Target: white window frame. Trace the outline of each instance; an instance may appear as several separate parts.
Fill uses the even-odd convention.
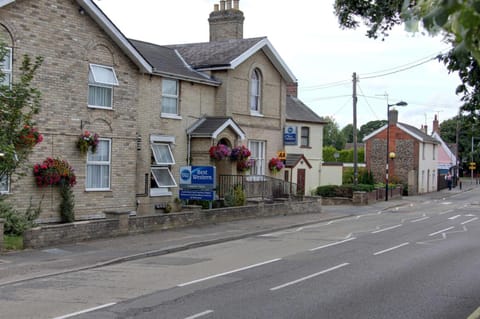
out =
[[[302,126],[300,130],[300,146],[303,147],[310,147],[310,127],[306,126]],[[305,137],[303,134],[304,129],[307,133],[307,134]],[[304,138],[306,138],[306,144],[303,143]]]
[[[111,190],[111,181],[112,173],[111,175],[112,163],[112,153],[111,155],[112,147],[112,143],[111,139],[99,138],[99,143],[97,147],[97,152],[99,151],[98,148],[101,144],[101,142],[108,142],[108,161],[95,161],[89,160],[89,156],[93,154],[90,148],[87,154],[86,168],[85,177],[85,183],[86,191],[107,191]],[[105,187],[88,187],[88,165],[95,166],[108,166],[108,185]]]
[[[249,98],[249,103],[250,111],[251,115],[261,115],[261,100],[262,94],[261,96],[262,90],[262,75],[259,69],[255,68],[252,72],[250,77]]]
[[[7,47],[5,48],[7,52],[5,56],[4,57],[4,61],[0,62],[1,70],[4,74],[4,79],[1,85],[7,85],[11,86],[12,80],[12,73],[13,65],[12,67],[13,59],[12,52],[12,48]],[[4,62],[8,58],[8,62],[9,68],[7,69]]]
[[[7,188],[0,188],[0,194],[9,194],[10,192],[10,179],[8,175],[6,173],[5,175],[1,175],[0,178],[0,185],[2,185],[1,183],[5,183],[6,187]],[[3,181],[6,180],[6,182]]]
[[[252,160],[253,164],[250,170],[250,175],[265,175],[266,163],[265,157],[266,151],[266,141],[260,140],[249,140],[248,145],[248,147],[251,152],[250,160]],[[256,150],[258,149],[260,154],[254,154],[258,151]],[[254,144],[259,146],[258,147],[258,148],[254,146]]]
[[[175,160],[173,154],[171,150],[171,144],[167,143],[151,142],[151,149],[154,162],[150,168],[151,178],[154,180],[158,187],[150,187],[150,196],[154,197],[157,196],[171,196],[172,194],[170,188],[177,187],[177,184],[171,170],[171,166],[175,164]],[[168,173],[170,180],[170,184],[162,185],[160,187],[160,183],[154,171],[165,171]],[[165,148],[168,152],[168,157],[170,157],[169,161],[164,161],[160,158],[159,154],[160,148]]]
[[[181,118],[179,115],[179,96],[180,84],[178,80],[165,78],[163,79],[162,80],[162,91],[161,112],[161,117],[173,118],[178,119],[176,118]],[[175,112],[166,112],[164,109],[164,99],[174,99],[175,101]],[[166,83],[171,83],[171,82],[175,83],[176,90],[175,94],[166,93],[164,90],[165,86],[166,88]]]
[[[93,108],[109,109],[113,109],[113,98],[114,92],[113,87],[119,85],[119,83],[115,71],[113,67],[95,64],[90,64],[89,66],[88,89],[89,87],[88,94],[88,107]],[[96,87],[100,88],[109,89],[110,91],[110,106],[90,104],[90,89]],[[96,70],[99,68],[105,69],[111,71],[112,79],[111,81],[103,81],[96,76]]]

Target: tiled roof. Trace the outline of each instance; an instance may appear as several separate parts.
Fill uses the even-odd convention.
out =
[[[260,38],[240,39],[233,39],[213,42],[195,43],[185,44],[169,45],[168,47],[177,50],[189,65],[196,69],[210,68],[230,66],[231,62],[246,52],[259,42],[266,38],[264,37],[258,37]]]
[[[439,144],[439,141],[436,139],[427,134],[421,130],[415,127],[408,124],[402,123],[398,123],[399,125],[404,127],[409,131],[420,138],[423,142],[426,142],[435,144]]]
[[[303,159],[307,165],[308,166],[311,168],[312,166],[304,155],[304,154],[287,153],[286,155],[285,166],[289,168],[293,168],[294,167]]]
[[[209,137],[216,138],[217,135],[227,127],[231,127],[243,140],[245,134],[234,120],[230,117],[203,117],[196,122],[189,128],[188,128],[186,133],[194,137]]]
[[[288,95],[286,101],[286,119],[292,121],[307,122],[312,123],[325,124],[328,122],[320,117],[300,100],[293,96]]]
[[[130,39],[129,40],[133,45],[153,67],[153,73],[161,74],[174,77],[210,84],[219,85],[220,83],[210,78],[205,74],[196,71],[189,67],[182,59],[176,50],[171,48],[141,41]]]

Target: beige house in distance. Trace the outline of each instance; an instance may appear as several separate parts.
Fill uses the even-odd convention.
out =
[[[75,219],[80,220],[103,217],[105,211],[128,211],[138,214],[156,213],[179,196],[179,168],[188,165],[216,165],[218,174],[243,174],[277,177],[297,182],[300,169],[306,169],[305,194],[318,184],[318,160],[321,156],[321,134],[316,131],[322,122],[312,123],[301,117],[304,106],[298,99],[287,96],[287,87],[297,80],[266,37],[243,39],[243,14],[239,8],[239,1],[221,1],[210,14],[210,42],[163,46],[127,38],[91,0],[0,0],[0,36],[9,49],[8,61],[11,66],[9,77],[13,82],[17,81],[23,54],[43,56],[44,62],[38,71],[34,84],[42,93],[42,108],[35,120],[45,140],[34,148],[29,165],[40,163],[48,157],[65,159],[74,167],[78,182],[73,188],[75,199]],[[31,169],[27,168],[23,177],[10,176],[0,191],[20,210],[26,209],[30,201],[35,205],[42,200],[41,222],[58,221],[60,197],[57,187],[36,187]],[[275,175],[268,170],[268,160],[286,149],[283,138],[287,119],[290,125],[311,126],[309,147],[303,148],[301,144],[287,149],[291,155],[284,170]],[[250,149],[253,165],[249,172],[238,172],[235,164],[228,161],[221,162],[210,159],[209,147],[223,143],[230,147],[244,145]],[[87,130],[100,136],[97,152],[82,155],[76,145],[79,136]],[[293,154],[303,154],[304,161],[290,164]],[[286,111],[291,101],[298,110]]]
[[[284,140],[286,156],[286,166],[284,170],[284,179],[297,184],[297,189],[299,193],[306,195],[310,195],[321,183],[322,154],[323,144],[323,127],[327,122],[320,117],[301,101],[297,97],[297,90],[295,85],[289,86],[289,94],[287,97],[287,115],[286,124],[284,130]]]

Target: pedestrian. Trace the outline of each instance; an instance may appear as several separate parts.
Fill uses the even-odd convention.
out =
[[[449,171],[445,177],[445,179],[447,182],[448,189],[451,190],[452,188],[452,175],[450,173]]]

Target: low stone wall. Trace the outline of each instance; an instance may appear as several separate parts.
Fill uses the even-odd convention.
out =
[[[116,236],[165,230],[198,225],[203,225],[250,218],[309,213],[321,213],[321,199],[317,197],[310,197],[300,201],[289,201],[268,204],[262,202],[257,205],[251,205],[238,207],[222,208],[207,210],[196,209],[183,212],[143,216],[130,216],[130,212],[105,212],[106,218],[101,220],[94,220],[55,225],[44,225],[27,230],[24,235],[24,248],[38,248],[102,238],[108,238]]]
[[[378,201],[385,201],[385,189],[380,188],[374,190],[371,192],[367,192],[359,191],[353,192],[353,198],[341,197],[322,197],[322,206],[337,205],[366,205],[374,203]],[[389,198],[394,199],[402,197],[402,188],[400,187],[389,189]]]

